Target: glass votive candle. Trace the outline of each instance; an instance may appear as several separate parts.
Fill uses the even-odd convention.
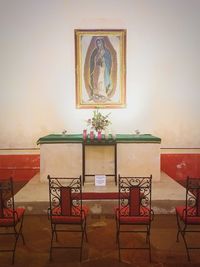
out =
[[[87,130],[85,128],[83,131],[83,140],[85,141],[87,138]]]
[[[91,130],[90,133],[90,140],[94,140],[94,131]]]
[[[116,134],[114,133],[112,133],[112,139],[115,140],[116,138]]]
[[[102,138],[102,135],[101,131],[98,131],[98,133],[97,138],[99,142]]]
[[[108,140],[109,138],[109,132],[107,131],[105,131],[105,139]]]

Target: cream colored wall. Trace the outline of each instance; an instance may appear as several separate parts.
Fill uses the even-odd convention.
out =
[[[176,0],[172,1],[164,0],[103,0],[99,1],[93,0],[0,0],[0,32],[1,36],[0,49],[1,53],[0,68],[0,130],[0,148],[36,147],[36,142],[39,137],[52,133],[60,133],[64,128],[73,133],[81,132],[85,124],[84,120],[92,115],[92,110],[75,109],[75,84],[74,29],[127,29],[127,107],[123,109],[103,110],[104,114],[111,111],[112,127],[113,131],[120,133],[128,133],[138,129],[143,133],[151,133],[162,138],[161,147],[200,147],[199,105],[200,95],[200,62],[199,58],[200,36],[200,18],[199,14],[200,6],[200,0]]]

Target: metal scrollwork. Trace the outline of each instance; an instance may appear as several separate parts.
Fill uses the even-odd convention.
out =
[[[123,216],[129,216],[129,205],[130,205],[129,201],[130,201],[129,197],[130,193],[130,189],[131,187],[135,187],[139,188],[140,192],[140,216],[148,216],[149,214],[151,199],[151,177],[120,177],[119,182],[120,206],[120,215]]]
[[[63,203],[61,195],[61,188],[68,188],[70,191],[70,200],[66,198],[66,201],[71,201],[70,204],[71,208],[71,212],[73,216],[79,216],[81,215],[82,205],[82,196],[81,181],[81,177],[75,178],[50,178],[49,176],[49,184],[51,209],[53,213],[53,215],[60,216],[58,215],[62,216],[62,203]]]

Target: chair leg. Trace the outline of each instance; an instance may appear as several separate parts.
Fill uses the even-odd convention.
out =
[[[15,258],[15,254],[17,242],[19,236],[17,236],[19,235],[15,236],[15,240],[13,249],[12,260],[12,264],[14,264]]]
[[[151,245],[149,240],[149,258],[150,264],[152,262],[151,253]]]
[[[18,232],[15,226],[14,227],[14,234],[13,232],[15,239],[12,251],[13,251],[12,260],[12,264],[14,264],[15,258],[15,254],[17,243],[17,242],[19,238],[20,233]]]
[[[15,260],[15,255],[17,243],[20,236],[22,237],[23,245],[25,245],[25,241],[24,237],[22,233],[23,219],[23,217],[20,224],[21,225],[17,228],[16,228],[17,226],[12,227],[14,228],[14,234],[13,232],[15,239],[13,248],[12,263],[13,265]]]
[[[56,228],[56,226],[55,224],[54,231],[56,239],[56,242],[58,242],[58,236]]]
[[[146,243],[149,243],[150,230],[148,225],[147,224],[146,235]]]
[[[179,235],[181,231],[181,227],[178,213],[176,213],[176,217],[178,232],[177,230],[176,242],[179,242]]]
[[[49,256],[49,260],[52,261],[52,249],[54,237],[55,234],[56,238],[56,242],[57,240],[56,225],[51,225],[51,238],[50,249]]]
[[[80,252],[80,263],[82,260],[83,246],[84,236],[86,240],[87,243],[88,241],[88,239],[86,229],[86,218],[82,221],[81,228],[81,237]]]
[[[152,262],[151,255],[151,248],[150,235],[149,235],[148,239],[149,253],[149,258],[150,264]]]
[[[146,242],[148,247],[147,248],[149,251],[149,260],[151,264],[152,260],[151,253],[151,248],[150,233],[151,226],[149,225],[145,226],[147,227],[145,233],[146,231]],[[117,241],[118,247],[118,257],[120,263],[121,261],[121,254],[120,239],[120,224],[117,224],[116,243]]]
[[[88,240],[86,228],[87,224],[86,219],[84,221],[84,234],[86,241],[87,243],[88,241]]]
[[[23,245],[25,245],[25,241],[22,231],[23,225],[24,217],[23,215],[19,229],[19,235],[21,236],[23,243]]]
[[[188,261],[192,260],[190,259],[189,250],[187,245],[186,236],[185,237],[186,233],[186,229],[187,227],[185,224],[182,230],[181,228],[180,234],[181,232],[181,236],[182,235],[186,250],[187,256]]]
[[[121,252],[120,247],[120,243],[119,241],[118,248],[118,254],[119,262],[121,262]]]
[[[120,243],[120,226],[118,223],[117,233],[117,237],[118,251],[118,258],[121,263],[121,256]]]
[[[148,243],[149,253],[149,258],[150,264],[152,260],[151,259],[151,249],[150,234],[150,227],[152,226],[148,225],[147,224],[147,229],[146,242]]]
[[[119,241],[119,220],[118,222],[117,217],[115,217],[116,227],[116,243],[120,242]]]
[[[49,261],[52,261],[52,248],[53,236],[51,239],[50,251],[49,254]]]
[[[117,218],[117,216],[115,216],[116,228],[116,241],[118,248],[118,258],[121,263],[121,258],[120,243],[120,224]]]
[[[83,247],[83,243],[85,232],[85,224],[84,226],[85,222],[83,222],[83,224],[81,226],[81,236],[80,251],[80,263],[82,261],[82,257]]]
[[[183,239],[186,250],[187,256],[188,261],[190,261],[189,249],[188,248],[186,239],[185,234],[186,234],[186,230],[187,226],[186,226],[183,221],[182,224],[184,224],[182,227],[181,224],[181,220],[178,214],[179,213],[176,213],[177,223],[178,230],[177,233],[176,241],[179,242],[179,237],[180,233]]]

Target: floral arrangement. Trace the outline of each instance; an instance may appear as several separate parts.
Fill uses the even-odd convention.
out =
[[[96,130],[94,131],[99,131],[106,130],[106,129],[111,123],[111,122],[108,118],[110,114],[110,113],[106,115],[102,115],[99,111],[98,109],[97,109],[93,111],[93,117],[87,120],[87,126],[89,126],[94,129]]]

